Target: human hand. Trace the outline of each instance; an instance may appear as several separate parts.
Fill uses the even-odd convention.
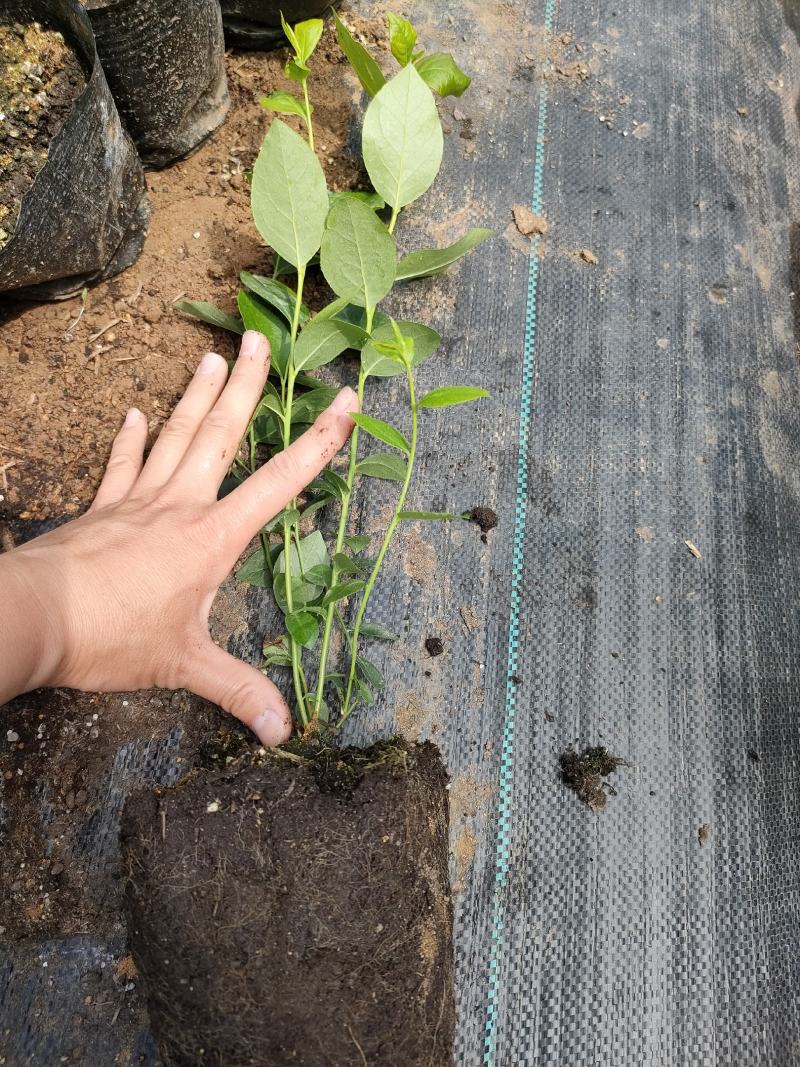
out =
[[[101,692],[155,687],[185,688],[220,705],[248,725],[268,747],[284,742],[292,732],[289,708],[275,685],[254,667],[231,656],[212,642],[208,627],[209,611],[218,589],[251,539],[320,472],[348,438],[354,425],[347,412],[357,410],[357,396],[345,388],[308,431],[221,501],[216,496],[263,390],[269,366],[269,345],[258,332],[244,334],[238,359],[228,381],[226,361],[219,355],[207,354],[143,464],[147,424],[144,414],[132,408],[114,442],[107,469],[93,504],[85,515],[0,556],[0,703],[21,692],[47,684]]]

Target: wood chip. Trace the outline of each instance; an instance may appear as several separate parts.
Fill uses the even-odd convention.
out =
[[[687,539],[684,542],[690,553],[697,559],[702,559],[702,554],[693,541]]]
[[[527,207],[520,204],[515,204],[512,210],[515,224],[519,232],[526,236],[536,235],[537,236],[546,234],[549,229],[549,225],[546,219],[541,215],[536,215]]]
[[[597,265],[599,261],[597,256],[592,251],[587,248],[579,249],[578,255],[580,259],[589,264],[593,265]]]

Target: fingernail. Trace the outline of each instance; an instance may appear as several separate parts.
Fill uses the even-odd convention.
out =
[[[340,391],[331,404],[329,409],[332,414],[340,415],[349,412],[358,411],[358,400],[357,395],[350,387],[345,387]]]
[[[269,709],[256,717],[252,724],[251,728],[265,747],[275,747],[286,741],[291,734],[291,720],[287,710],[273,710]]]
[[[211,375],[219,370],[221,363],[225,363],[223,357],[213,352],[205,353],[198,366],[196,373],[199,375]]]
[[[124,422],[124,426],[129,427],[136,425],[142,417],[142,412],[138,409],[132,406],[127,413]]]
[[[252,359],[259,358],[264,359],[266,354],[266,340],[263,335],[256,331],[249,330],[244,333],[241,344],[239,354],[240,358]]]

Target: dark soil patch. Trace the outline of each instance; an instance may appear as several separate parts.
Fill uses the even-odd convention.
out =
[[[486,506],[476,506],[469,512],[469,519],[478,526],[484,535],[496,527],[498,522],[497,515],[493,509]]]
[[[300,754],[243,761],[225,771],[191,774],[171,789],[136,793],[126,804],[123,827],[132,952],[147,991],[150,1015],[166,1067],[240,1067],[260,1065],[303,1067],[405,1067],[450,1065],[454,1023],[451,917],[447,864],[448,820],[445,770],[433,745],[407,746],[392,741],[366,750],[325,751],[321,761],[306,762]]]
[[[609,785],[603,780],[610,774],[616,771],[625,761],[613,755],[603,746],[589,747],[580,754],[572,749],[566,750],[559,758],[562,779],[567,786],[574,791],[583,802],[596,812],[606,808]]]
[[[431,636],[425,639],[425,646],[426,650],[431,657],[436,657],[444,653],[444,644],[440,638]]]
[[[38,23],[0,23],[0,112],[3,116],[0,126],[0,249],[8,242],[16,225],[22,199],[46,161],[50,143],[63,126],[75,100],[86,86],[86,77],[80,62],[59,32],[42,28]]]

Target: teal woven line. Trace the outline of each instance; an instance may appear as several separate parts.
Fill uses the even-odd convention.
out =
[[[495,1061],[501,981],[500,976],[505,949],[504,930],[505,888],[511,850],[511,819],[513,804],[513,779],[516,697],[516,687],[513,681],[517,669],[520,613],[528,494],[528,458],[534,372],[534,360],[539,272],[539,258],[532,247],[529,269],[519,423],[515,526],[513,538],[505,715],[501,754],[491,942],[487,987],[487,1003],[483,1061],[486,1067],[495,1067]],[[531,208],[535,214],[541,214],[543,206],[543,175],[547,93],[544,85],[540,92],[538,113]],[[555,0],[547,0],[544,23],[547,31],[552,29]]]

